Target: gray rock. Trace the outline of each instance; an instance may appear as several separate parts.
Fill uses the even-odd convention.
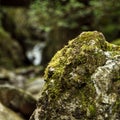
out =
[[[109,43],[106,41],[102,33],[95,31],[91,32],[84,32],[74,39],[69,42],[68,45],[56,53],[47,67],[45,73],[45,80],[46,82],[42,93],[37,105],[37,107],[30,119],[31,120],[119,120],[120,118],[120,47]]]
[[[26,80],[27,80],[25,76],[19,74],[18,76],[15,72],[5,69],[1,68],[3,69],[0,69],[0,84],[10,84],[20,88],[24,88]]]

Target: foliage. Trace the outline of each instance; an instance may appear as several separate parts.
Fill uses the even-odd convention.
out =
[[[86,0],[87,4],[85,4],[85,1],[77,0],[55,0],[51,2],[50,0],[44,0],[46,1],[41,0],[37,0],[31,5],[31,9],[29,13],[31,19],[30,20],[31,23],[34,23],[34,25],[39,26],[46,31],[48,31],[56,27],[66,27],[72,29],[78,27],[80,27],[81,30],[89,30],[94,29],[102,31],[108,39],[114,39],[119,36],[120,26],[119,28],[120,20],[120,0],[116,1],[112,0],[111,1],[105,0],[102,1],[98,0],[92,0],[88,1]],[[91,19],[88,17],[86,18],[87,15],[91,15],[92,17],[93,23],[90,25],[81,24],[82,22]],[[111,35],[112,32],[112,37]]]
[[[66,0],[55,0],[51,2],[48,0],[42,1],[44,0],[36,0],[36,1],[31,7],[30,16],[32,16],[32,18],[30,20],[31,22],[35,21],[33,22],[41,25],[39,26],[47,31],[51,30],[52,29],[57,26],[60,27],[74,28],[78,26],[78,22],[77,21],[80,17],[84,17],[86,15],[90,13],[90,10],[86,8],[86,7],[83,3],[78,1],[79,0],[68,0],[70,1]],[[37,16],[39,17],[36,17]]]
[[[115,37],[119,37],[120,27],[119,28],[120,22],[120,0],[116,1],[112,0],[110,1],[106,0],[100,1],[101,0],[97,1],[99,0],[91,0],[90,3],[92,7],[94,15],[94,28],[98,28],[97,29],[102,31],[106,36],[107,37],[109,37],[109,39],[114,39]],[[112,37],[111,35],[112,32]]]

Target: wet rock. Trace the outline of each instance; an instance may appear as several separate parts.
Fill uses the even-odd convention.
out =
[[[24,119],[18,114],[17,114],[8,108],[4,106],[4,105],[0,103],[0,120],[26,120]]]
[[[6,106],[17,112],[21,113],[23,115],[27,118],[29,118],[29,117],[32,113],[36,106],[36,100],[29,94],[24,92],[23,90],[15,88],[15,87],[8,85],[0,85],[0,102]]]
[[[46,81],[45,85],[38,102],[37,107],[30,119],[31,120],[43,120],[47,119],[52,120],[103,120],[107,119],[110,120],[120,120],[120,47],[116,45],[111,44],[106,41],[102,33],[95,31],[92,32],[84,32],[74,39],[69,42],[67,46],[66,46],[55,54],[45,71],[45,81]]]

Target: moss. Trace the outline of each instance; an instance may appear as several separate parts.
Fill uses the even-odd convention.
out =
[[[81,35],[69,42],[68,46],[65,46],[62,50],[58,51],[49,64],[45,72],[45,78],[47,82],[48,80],[47,85],[48,83],[47,90],[48,90],[50,95],[48,96],[54,96],[50,94],[55,94],[57,97],[61,92],[61,90],[64,91],[64,89],[69,89],[73,86],[76,87],[81,86],[85,83],[88,82],[88,78],[87,77],[94,72],[94,70],[98,67],[96,66],[103,65],[105,62],[105,55],[100,51],[95,52],[95,49],[105,48],[106,46],[106,44],[104,44],[105,39],[102,34],[99,34],[99,33],[95,31],[96,32],[86,32],[81,34]],[[81,67],[76,67],[79,65]],[[51,82],[54,81],[54,83]],[[53,87],[51,86],[52,84],[53,86]]]
[[[85,75],[87,73],[88,75],[92,73],[94,73],[93,72],[97,66],[104,64],[105,60],[105,54],[104,56],[102,52],[94,52],[97,47],[98,46],[99,48],[103,47],[103,43],[101,46],[102,39],[101,38],[103,36],[98,36],[100,35],[96,32],[87,32],[89,33],[84,33],[79,36],[73,40],[69,42],[68,46],[66,46],[61,50],[57,52],[57,53],[52,59],[47,68],[45,72],[45,78],[47,81],[52,80],[52,79],[59,83],[64,82],[64,87],[66,84],[66,88],[70,88],[71,86],[80,82],[81,82],[80,79],[85,82],[87,79]],[[95,47],[92,45],[89,44],[94,44],[93,38],[97,36],[98,38],[95,43],[96,45]],[[75,74],[73,71],[72,73],[73,67],[75,72],[79,71],[80,72],[84,72],[83,75],[80,73]],[[80,65],[80,67],[79,68],[76,66]],[[98,58],[102,58],[100,59],[98,61]],[[54,80],[56,79],[58,79],[58,81]],[[85,39],[88,38],[90,39]],[[85,36],[87,37],[84,37]],[[100,39],[100,42],[99,40]],[[94,53],[94,56],[93,54]]]
[[[119,53],[120,47],[118,46],[113,45],[105,41],[105,39],[102,33],[95,31],[92,32],[84,32],[81,34],[76,38],[70,41],[64,48],[57,52],[50,62],[48,66],[45,71],[45,77],[46,83],[40,99],[39,101],[38,108],[38,109],[43,111],[39,112],[39,120],[47,118],[45,116],[49,117],[50,120],[55,120],[53,119],[59,120],[61,116],[70,116],[70,120],[75,119],[75,120],[80,119],[87,119],[85,120],[93,119],[97,119],[97,115],[101,114],[97,105],[102,105],[99,107],[103,106],[103,108],[99,108],[102,109],[105,107],[102,104],[101,99],[97,100],[96,98],[97,94],[95,86],[91,76],[95,73],[99,66],[104,66],[109,58],[110,56],[112,60],[111,56],[112,54],[114,60],[115,55],[119,55]],[[98,81],[98,83],[102,81],[103,80],[99,81],[96,77],[96,83]],[[106,51],[107,52],[111,55],[106,55]],[[63,113],[59,111],[64,111]]]
[[[91,117],[96,115],[96,110],[97,112],[96,107],[95,105],[89,105],[88,108],[89,109],[89,113],[87,114],[90,114],[90,118]]]
[[[97,47],[101,48],[105,44],[102,44],[104,40],[103,36],[102,35],[100,36],[97,32],[93,33],[95,32],[86,32],[88,33],[83,33],[79,36],[73,40],[69,42],[68,46],[66,46],[61,50],[57,52],[57,53],[52,59],[47,68],[45,72],[45,77],[47,80],[49,73],[47,73],[53,71],[58,72],[53,74],[60,76],[59,72],[60,73],[63,73],[65,68],[63,67],[70,65],[72,61],[73,62],[77,60],[75,59],[78,59],[79,63],[85,62],[84,59],[85,59],[85,55],[88,55],[84,53],[86,52],[89,53],[95,50],[96,48]],[[94,38],[98,38],[97,37],[99,38],[95,40],[97,41],[95,42],[96,46],[96,47],[95,47],[90,44],[94,44]]]

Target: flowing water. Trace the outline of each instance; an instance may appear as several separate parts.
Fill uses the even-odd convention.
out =
[[[33,64],[34,65],[40,65],[42,60],[42,55],[43,49],[46,45],[46,43],[44,42],[40,43],[36,43],[38,44],[34,45],[32,49],[28,51],[27,52],[26,54],[28,58]]]

